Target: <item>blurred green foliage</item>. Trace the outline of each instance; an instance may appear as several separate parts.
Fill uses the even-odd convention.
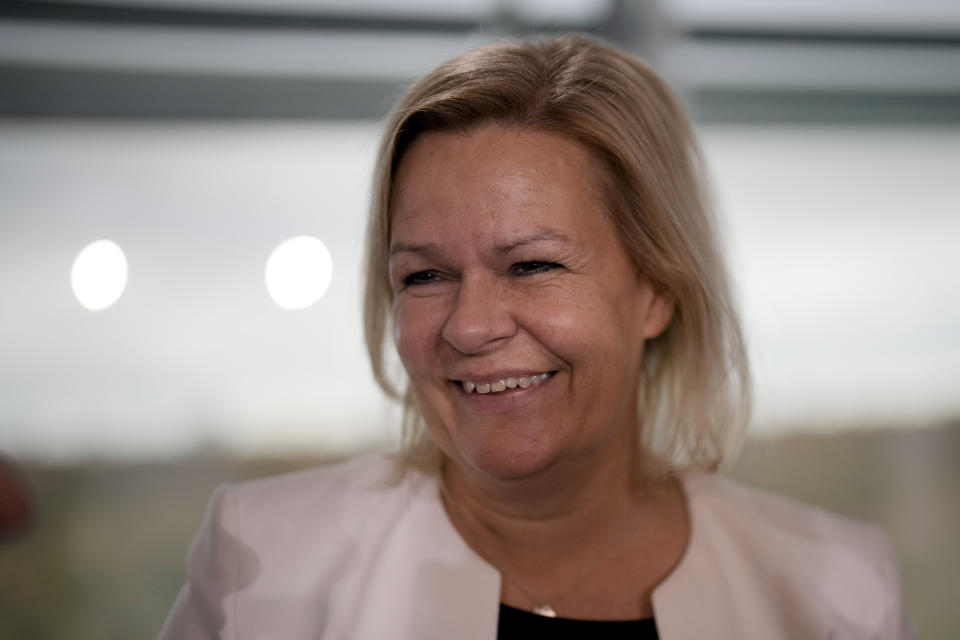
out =
[[[211,454],[166,463],[124,464],[101,462],[61,465],[22,462],[39,512],[36,523],[26,534],[0,544],[0,640],[123,640],[154,637],[185,578],[185,554],[212,490],[221,483],[301,468],[324,462],[321,458],[238,460]],[[960,423],[935,429],[843,433],[839,435],[802,435],[751,441],[728,473],[740,480],[884,526],[891,536],[900,556],[909,609],[921,638],[960,638],[960,545],[956,543],[960,522]]]

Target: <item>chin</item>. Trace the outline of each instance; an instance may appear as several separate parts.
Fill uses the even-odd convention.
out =
[[[554,462],[556,457],[553,452],[543,447],[527,446],[511,443],[493,447],[482,445],[461,450],[458,457],[462,464],[468,465],[475,470],[492,479],[503,480],[518,480],[534,476],[548,469]]]

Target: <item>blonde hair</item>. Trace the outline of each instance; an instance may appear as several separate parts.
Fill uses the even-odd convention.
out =
[[[542,40],[491,44],[458,56],[431,71],[405,94],[388,120],[376,170],[366,255],[365,336],[374,376],[387,395],[405,402],[401,457],[408,465],[434,469],[441,459],[408,388],[391,380],[386,370],[387,349],[393,349],[390,327],[392,296],[388,272],[392,190],[396,168],[411,144],[425,133],[435,131],[467,132],[487,124],[554,133],[577,141],[596,154],[606,168],[608,206],[623,245],[639,271],[675,300],[675,315],[665,332],[647,344],[639,395],[638,438],[647,476],[690,469],[714,470],[738,441],[749,415],[750,393],[748,362],[715,223],[705,191],[702,163],[691,126],[673,92],[649,67],[631,55],[583,36],[569,35]]]

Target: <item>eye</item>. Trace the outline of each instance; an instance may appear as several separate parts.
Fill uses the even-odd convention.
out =
[[[403,286],[411,286],[424,285],[436,282],[441,279],[440,275],[436,272],[432,270],[413,272],[402,279]]]
[[[522,276],[537,274],[556,269],[562,268],[561,264],[545,261],[525,261],[516,263],[510,267],[511,273]]]

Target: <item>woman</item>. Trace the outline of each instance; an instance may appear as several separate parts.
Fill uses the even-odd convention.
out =
[[[709,476],[740,431],[748,406],[748,375],[742,340],[701,179],[691,128],[671,92],[651,70],[631,56],[581,37],[561,37],[541,42],[491,45],[461,56],[432,71],[403,98],[389,123],[380,156],[369,235],[366,303],[367,341],[375,375],[385,391],[406,401],[404,443],[398,458],[372,456],[341,465],[220,489],[191,552],[190,577],[161,636],[172,638],[504,638],[535,633],[575,633],[589,637],[736,638],[900,638],[909,636],[891,546],[878,530]],[[394,345],[406,372],[406,388],[389,380],[384,362]]]

